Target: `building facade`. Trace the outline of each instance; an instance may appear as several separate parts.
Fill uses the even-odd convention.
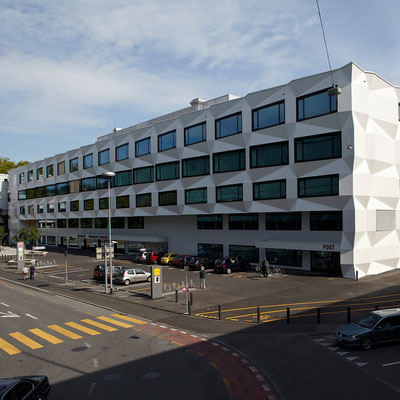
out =
[[[8,192],[9,188],[8,181],[8,174],[0,174],[0,226],[4,227],[7,232],[8,229]],[[7,241],[8,240],[7,236],[3,241]],[[1,245],[3,243],[0,243],[0,247]]]
[[[364,71],[353,62],[333,72],[333,81],[341,90],[341,94],[331,95],[332,78],[330,73],[323,73],[295,80],[285,85],[255,92],[240,98],[230,95],[207,101],[195,99],[188,108],[100,137],[95,143],[41,160],[10,171],[10,229],[13,233],[22,226],[38,226],[42,231],[42,243],[51,246],[88,248],[101,245],[107,239],[108,195],[108,179],[102,176],[106,172],[115,172],[111,188],[112,238],[117,241],[116,251],[129,251],[142,247],[167,250],[185,254],[220,256],[242,256],[257,264],[265,255],[271,263],[294,269],[329,272],[350,278],[383,272],[400,266],[399,196],[400,192],[399,90],[374,73]]]

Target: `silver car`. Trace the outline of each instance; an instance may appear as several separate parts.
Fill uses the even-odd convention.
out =
[[[151,274],[141,269],[137,268],[133,269],[127,269],[120,272],[115,279],[115,282],[121,284],[129,285],[130,283],[142,281],[146,281],[150,282],[151,280]]]

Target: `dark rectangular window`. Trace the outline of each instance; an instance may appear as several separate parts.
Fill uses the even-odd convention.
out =
[[[79,228],[79,219],[75,218],[73,219],[68,219],[68,228]]]
[[[174,191],[160,192],[159,193],[159,206],[165,206],[176,205],[177,203],[177,192],[175,189]]]
[[[47,177],[51,177],[54,176],[54,169],[53,164],[46,167],[46,175]]]
[[[149,137],[135,142],[135,153],[136,157],[138,157],[151,153],[151,138]]]
[[[266,213],[266,230],[302,230],[301,216],[301,212],[292,212],[290,213]]]
[[[39,187],[37,187],[36,190],[36,198],[42,198],[46,196],[46,188],[43,186]]]
[[[44,205],[40,204],[38,205],[37,206],[37,213],[39,213],[39,214],[44,212]]]
[[[90,210],[94,210],[94,199],[86,199],[88,200],[84,200],[84,210],[86,211]]]
[[[116,199],[116,208],[129,208],[130,206],[129,199],[129,195],[126,195],[122,196],[117,196]]]
[[[337,95],[329,96],[328,89],[324,89],[324,90],[297,98],[297,121],[300,121],[315,117],[332,113],[337,112]]]
[[[206,140],[206,123],[204,122],[199,124],[198,124],[188,127],[184,129],[184,144],[185,146],[201,142]]]
[[[26,192],[26,198],[28,199],[32,199],[36,198],[36,192],[35,188],[31,188],[33,189],[27,189]]]
[[[65,219],[57,219],[57,228],[66,228],[67,226],[67,220]]]
[[[196,204],[207,203],[207,188],[205,187],[203,188],[189,189],[185,190],[185,204]]]
[[[221,215],[199,215],[197,218],[197,229],[202,230],[222,230],[223,228],[223,216]]]
[[[29,170],[31,171],[28,171],[28,180],[27,178],[28,182],[34,181],[33,180],[33,170]]]
[[[281,180],[269,181],[263,182],[253,183],[253,200],[264,200],[279,199],[286,198],[286,180]]]
[[[89,191],[96,190],[97,186],[95,177],[91,178],[87,178],[81,179],[81,191]]]
[[[250,168],[269,167],[271,166],[284,165],[288,164],[288,141],[284,141],[282,142],[270,143],[270,144],[255,146],[250,147]]]
[[[341,132],[332,133],[298,138],[295,139],[295,162],[311,161],[337,158],[341,158]]]
[[[108,209],[109,207],[109,199],[108,197],[106,198],[100,198],[99,201],[99,209]]]
[[[66,210],[66,202],[59,202],[58,205],[58,211],[61,212],[65,212]]]
[[[215,135],[216,139],[237,134],[242,132],[242,113],[240,112],[235,114],[218,119],[215,122]]]
[[[20,215],[24,215],[25,213],[25,206],[20,206]]]
[[[75,158],[70,160],[69,164],[70,172],[73,172],[78,170],[79,168],[78,157]]]
[[[144,229],[144,217],[128,217],[128,229]]]
[[[85,169],[93,167],[93,153],[90,153],[90,154],[83,156],[83,168]]]
[[[232,230],[258,230],[258,214],[230,214],[228,217],[229,225],[229,229]]]
[[[223,245],[221,244],[210,244],[198,243],[198,256],[201,257],[206,257],[208,258],[215,259],[223,257]]]
[[[45,187],[46,192],[46,196],[55,196],[57,193],[57,189],[56,185],[49,185]]]
[[[36,179],[38,180],[43,178],[43,168],[41,167],[37,169],[36,172]]]
[[[273,249],[266,249],[266,257],[269,263],[274,265],[278,265],[298,267],[302,267],[302,250],[295,250]]]
[[[285,123],[285,104],[283,100],[279,102],[260,107],[252,111],[252,127],[253,131],[254,131],[274,126]]]
[[[137,184],[154,182],[154,166],[151,166],[147,167],[137,168],[133,170],[133,184]]]
[[[177,162],[170,162],[156,165],[156,180],[159,181],[175,179],[179,179],[179,161],[175,161]]]
[[[57,195],[69,194],[69,183],[67,182],[62,182],[64,183],[59,183],[56,185],[57,189]]]
[[[106,164],[110,162],[110,151],[111,150],[108,149],[98,152],[98,166]]]
[[[176,147],[176,132],[175,130],[159,135],[158,138],[158,152],[161,152],[166,150],[171,149]]]
[[[79,211],[79,200],[75,200],[77,201],[71,201],[70,204],[70,211]]]
[[[27,198],[26,194],[26,190],[21,190],[19,191],[18,192],[18,200],[25,200]]]
[[[119,161],[124,160],[129,158],[129,144],[127,143],[120,146],[116,147],[115,151],[115,155],[116,161]]]
[[[95,218],[94,221],[94,228],[99,229],[106,229],[108,225],[107,222],[107,218]]]
[[[112,178],[108,177],[98,176],[96,178],[96,185],[97,189],[107,189],[108,187],[108,183],[110,182],[112,188]]]
[[[91,229],[93,225],[93,221],[92,218],[83,218],[79,221],[81,221],[81,228]]]
[[[238,257],[239,259],[254,263],[259,263],[259,250],[257,247],[251,246],[233,245],[229,245],[229,256],[232,257]]]
[[[235,184],[237,185],[232,185],[222,186],[216,187],[216,201],[219,202],[225,202],[242,201],[243,199],[243,185],[241,184]]]
[[[237,150],[225,152],[217,153],[213,154],[213,173],[219,173],[233,171],[245,170],[245,150],[243,149],[241,150]]]
[[[210,171],[210,160],[209,156],[198,157],[192,158],[182,159],[182,178],[189,177],[207,175],[209,175]]]
[[[50,213],[54,213],[55,207],[54,209],[54,204],[50,203],[51,204],[47,204],[47,212]]]
[[[123,171],[117,172],[114,178],[114,187],[118,187],[130,185],[132,184],[132,171],[130,170],[126,170],[128,171]]]
[[[111,227],[114,229],[124,229],[125,227],[125,218],[123,217],[112,217],[111,220]]]
[[[332,196],[339,195],[339,175],[330,175],[326,176],[321,176],[306,178],[298,178],[298,197],[301,198],[305,197],[328,196]]]
[[[65,172],[65,161],[60,161],[62,162],[57,163],[57,174],[60,175],[64,174]]]
[[[136,207],[150,207],[152,204],[152,197],[151,193],[147,193],[143,194],[140,194],[136,195]]]
[[[25,173],[21,173],[20,175],[19,173],[19,184],[21,184],[25,182]]]
[[[342,231],[342,211],[327,211],[325,212],[310,212],[310,230],[323,231]]]

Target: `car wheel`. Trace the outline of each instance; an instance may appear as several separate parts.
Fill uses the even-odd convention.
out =
[[[371,349],[372,345],[372,340],[369,338],[363,338],[361,342],[361,346],[363,350],[367,350]]]
[[[124,285],[129,285],[130,284],[130,280],[128,279],[127,278],[124,282]]]
[[[151,277],[150,275],[147,279],[147,282],[151,282]]]
[[[227,268],[226,272],[228,273],[226,274],[230,274],[232,272],[231,268]]]

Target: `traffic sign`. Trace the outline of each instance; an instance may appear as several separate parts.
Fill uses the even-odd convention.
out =
[[[184,292],[188,292],[188,289],[185,287],[183,287],[182,291]]]

